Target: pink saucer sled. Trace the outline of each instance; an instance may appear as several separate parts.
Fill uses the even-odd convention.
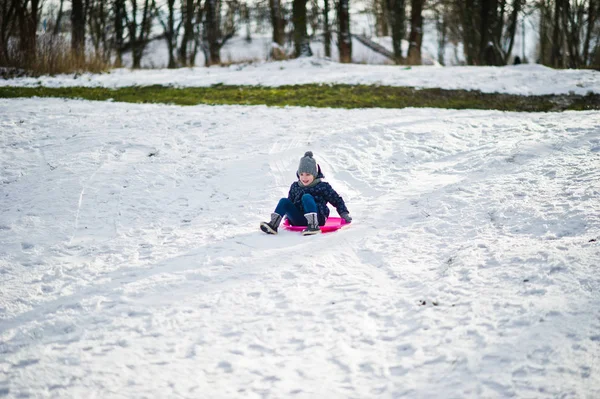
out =
[[[320,226],[322,233],[326,233],[335,231],[350,224],[341,218],[337,217],[329,217],[326,222],[325,226]],[[292,226],[286,218],[283,223],[283,227],[287,230],[293,231],[300,232],[306,228],[306,226]]]

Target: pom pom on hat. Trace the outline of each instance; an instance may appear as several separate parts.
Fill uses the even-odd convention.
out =
[[[304,156],[300,160],[298,170],[298,174],[304,173],[308,173],[312,175],[316,178],[318,174],[318,167],[316,161],[314,160],[312,151],[307,151]]]

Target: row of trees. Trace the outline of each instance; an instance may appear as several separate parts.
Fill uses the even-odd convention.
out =
[[[440,0],[436,3],[432,3],[440,37],[441,45],[448,35],[463,43],[466,62],[470,65],[504,65],[508,63],[514,48],[515,36],[519,22],[523,23],[525,17],[533,15],[538,17],[539,40],[537,62],[554,67],[562,68],[600,67],[600,0],[538,0],[534,1],[520,0],[474,0],[452,1]]]
[[[240,0],[44,0],[5,0],[0,0],[0,65],[32,66],[39,53],[39,41],[62,38],[70,41],[69,50],[74,60],[86,60],[86,48],[92,48],[94,57],[112,65],[122,66],[124,52],[131,52],[133,68],[139,68],[146,47],[150,41],[159,38],[166,41],[169,55],[168,67],[193,66],[198,52],[202,50],[207,65],[220,64],[220,49],[243,25],[247,29],[246,36],[251,39],[251,30],[267,26],[271,30],[275,57],[290,56],[281,49],[293,47],[293,56],[312,55],[310,40],[323,40],[326,57],[331,55],[331,43],[337,44],[340,62],[352,62],[352,38],[349,0],[261,0],[251,3]],[[366,11],[373,16],[376,36],[391,36],[393,51],[385,53],[398,64],[420,64],[425,15],[435,25],[439,47],[438,61],[444,63],[443,50],[448,42],[462,43],[466,63],[470,65],[503,65],[508,63],[513,52],[518,25],[528,15],[539,15],[539,62],[550,66],[575,68],[600,65],[600,0],[368,0]],[[408,52],[402,53],[402,40],[409,40]],[[360,37],[368,45],[370,38]],[[376,51],[377,44],[371,43]]]

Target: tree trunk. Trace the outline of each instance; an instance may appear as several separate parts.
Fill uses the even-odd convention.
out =
[[[478,50],[480,42],[480,33],[475,27],[477,22],[476,19],[475,0],[465,0],[465,4],[462,7],[462,17],[464,50],[466,59],[468,65],[480,65],[479,56],[479,52]]]
[[[350,29],[349,6],[349,0],[338,0],[338,21],[339,25],[338,42],[339,57],[341,63],[350,63],[352,60],[352,43]]]
[[[35,64],[37,51],[36,48],[36,34],[39,15],[39,0],[23,1],[17,1],[16,6],[16,16],[18,21],[19,31],[20,55],[22,63],[25,67],[30,68]],[[31,11],[28,11],[28,6],[31,2]]]
[[[438,51],[437,55],[438,61],[441,65],[445,65],[444,54],[444,50],[446,46],[447,42],[448,28],[447,24],[446,9],[444,3],[438,4],[438,6],[434,8],[434,11],[436,23],[436,28],[438,36],[437,45],[438,43]]]
[[[247,2],[242,5],[242,18],[244,22],[246,31],[246,35],[245,39],[247,43],[252,43],[251,22],[252,22],[251,9]]]
[[[375,36],[389,36],[388,21],[388,13],[386,9],[386,5],[385,0],[373,0],[373,9],[375,21]]]
[[[94,47],[96,57],[104,62],[110,62],[110,53],[112,49],[108,42],[107,37],[108,16],[107,9],[107,4],[108,0],[97,0],[92,2],[88,2],[86,6],[86,12],[90,38]]]
[[[114,45],[116,53],[115,67],[119,68],[122,67],[122,58],[124,42],[124,27],[123,25],[125,9],[125,0],[114,0],[114,22],[115,30]]]
[[[109,65],[110,61],[112,52],[111,40],[109,35],[110,15],[110,0],[102,0],[102,12],[101,16],[102,20],[102,32],[101,37],[103,48],[102,56],[105,63]]]
[[[9,65],[10,61],[9,46],[9,38],[14,33],[13,31],[16,21],[17,5],[15,0],[6,1],[0,2],[0,13],[1,11],[0,20],[0,65]]]
[[[71,46],[73,54],[77,62],[81,62],[84,56],[85,46],[85,12],[83,0],[72,0],[71,21],[72,29]]]
[[[37,28],[41,11],[42,1],[40,0],[30,0],[31,4],[31,12],[29,15],[29,25],[30,43],[30,47],[34,52],[34,58],[37,51]]]
[[[538,62],[546,65],[549,61],[549,53],[548,49],[550,40],[549,36],[549,32],[548,28],[551,23],[551,16],[550,14],[548,0],[540,0],[540,30],[539,57]]]
[[[510,16],[510,20],[507,33],[508,47],[504,53],[503,57],[504,64],[507,64],[509,58],[512,52],[518,21],[518,16],[521,11],[522,3],[523,0],[513,0],[513,8]]]
[[[480,11],[480,26],[479,28],[480,34],[479,55],[480,65],[494,65],[495,63],[493,57],[493,47],[491,31],[493,30],[493,18],[491,14],[492,13],[491,9],[493,0],[482,0]]]
[[[178,32],[181,25],[175,26],[175,0],[167,0],[167,17],[166,21],[160,17],[160,13],[157,7],[156,12],[159,17],[159,21],[163,28],[165,40],[167,42],[168,56],[168,68],[173,69],[177,67],[177,61],[175,55],[175,51],[177,47]]]
[[[147,45],[152,26],[152,16],[153,2],[151,5],[150,0],[144,0],[144,7],[142,13],[142,20],[140,24],[137,24],[138,8],[137,0],[130,0],[132,8],[131,16],[132,16],[131,20],[126,19],[126,24],[129,31],[130,46],[132,51],[132,68],[137,69],[141,68],[141,62],[145,48]]]
[[[207,66],[213,65],[221,63],[220,57],[219,30],[218,16],[217,14],[218,4],[217,0],[206,0],[205,4],[206,20],[206,33],[208,49],[208,54],[209,58],[206,63]]]
[[[555,0],[554,18],[553,29],[552,42],[551,65],[554,67],[562,67],[563,65],[561,52],[562,42],[562,36],[560,20],[561,10],[561,4],[562,0]]]
[[[179,61],[183,66],[188,66],[192,64],[188,59],[188,47],[193,38],[194,24],[193,26],[194,8],[194,0],[182,0],[182,15],[183,25],[184,29],[180,46],[178,53]]]
[[[507,12],[506,5],[507,0],[494,0],[493,4],[494,8],[492,11],[493,23],[494,29],[492,32],[492,38],[495,50],[498,55],[500,55],[502,51],[502,44],[504,40],[503,34],[504,30],[505,14]],[[515,3],[520,0],[512,0],[513,8]]]
[[[411,15],[411,31],[409,37],[409,46],[407,60],[408,65],[422,65],[421,49],[423,34],[423,19],[422,12],[426,0],[412,0]]]
[[[198,3],[196,7],[197,16],[196,17],[196,22],[194,25],[195,32],[193,38],[194,43],[192,48],[192,52],[189,58],[191,67],[195,66],[195,62],[198,51],[201,47],[202,39],[202,21],[204,17],[204,7],[201,6],[201,0],[198,0]]]
[[[324,47],[325,57],[331,58],[331,44],[332,36],[330,27],[329,14],[330,9],[329,4],[329,0],[324,0],[323,19],[324,41]]]
[[[285,52],[283,48],[285,43],[285,21],[282,14],[281,5],[281,0],[269,0],[270,10],[270,15],[272,27],[272,42],[276,44],[276,46],[273,46],[271,56],[276,60],[285,58]]]
[[[177,64],[175,56],[175,51],[177,44],[177,40],[178,34],[177,29],[175,26],[175,10],[174,8],[175,0],[168,0],[168,9],[169,13],[168,18],[168,26],[169,30],[168,41],[168,51],[169,53],[168,68],[172,69],[177,67]]]
[[[563,2],[562,7],[561,20],[562,26],[562,30],[564,34],[566,50],[564,60],[565,65],[571,68],[577,68],[576,64],[577,52],[576,43],[577,37],[573,38],[573,33],[570,28],[571,11],[570,9],[569,0]]]
[[[294,44],[296,57],[309,56],[313,55],[310,45],[307,32],[307,11],[306,6],[307,0],[293,0],[293,16],[292,16],[294,28]]]
[[[565,33],[568,52],[568,67],[574,69],[580,67],[582,63],[580,54],[581,38],[583,36],[584,20],[584,9],[582,4],[578,3],[574,3],[573,9],[567,0],[563,5],[563,29]]]
[[[600,5],[594,0],[589,0],[588,9],[588,19],[586,35],[584,40],[583,53],[583,59],[584,65],[589,65],[591,61],[590,56],[590,46],[591,38],[595,25],[597,17],[597,12]]]
[[[60,26],[63,13],[63,6],[64,0],[60,0],[59,10],[57,16],[56,22],[53,31],[53,35],[56,36],[60,31]]]
[[[405,21],[406,17],[405,10],[405,0],[386,0],[386,4],[388,9],[389,21],[389,25],[391,26],[392,34],[392,41],[393,51],[396,59],[396,63],[399,64],[403,63],[402,47],[401,46],[405,31]]]

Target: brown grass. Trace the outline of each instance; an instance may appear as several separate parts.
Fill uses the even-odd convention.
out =
[[[24,56],[17,51],[16,45],[11,46],[9,52],[11,55],[11,61],[6,65],[25,72],[23,73],[29,76],[34,76],[89,72],[94,73],[105,72],[111,68],[110,63],[92,54],[88,54],[83,57],[76,57],[71,50],[71,44],[69,40],[60,35],[45,34],[38,36],[36,46],[35,56]]]

